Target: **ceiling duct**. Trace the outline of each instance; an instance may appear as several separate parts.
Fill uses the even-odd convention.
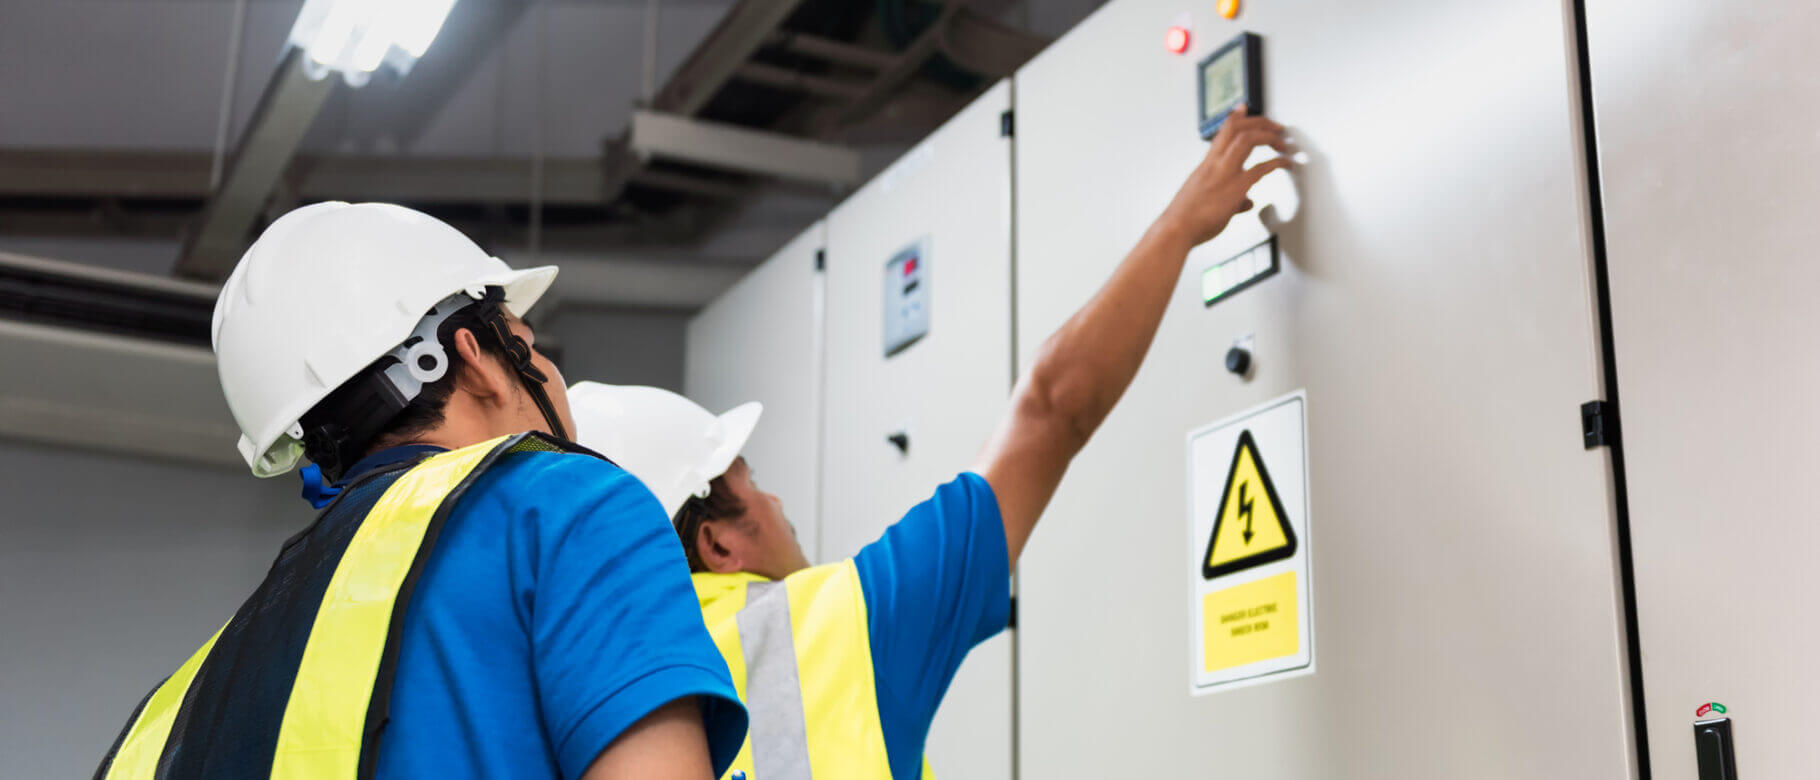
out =
[[[220,393],[214,357],[207,345],[215,291],[209,286],[0,252],[0,365],[0,437],[141,456],[235,466],[241,464],[233,443],[239,433]]]
[[[163,343],[206,348],[210,345],[210,327],[217,287],[159,277],[111,271],[87,266],[0,252],[0,317],[11,320],[149,340]]]

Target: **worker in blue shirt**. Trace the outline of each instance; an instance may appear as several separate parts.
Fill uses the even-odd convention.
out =
[[[655,388],[580,383],[570,390],[580,442],[618,461],[655,493],[671,517],[690,562],[699,606],[753,719],[750,737],[726,775],[733,780],[886,779],[931,774],[923,755],[927,732],[944,692],[970,649],[1007,626],[1009,573],[1068,466],[1123,393],[1141,364],[1190,249],[1218,235],[1233,216],[1252,207],[1246,193],[1263,175],[1290,165],[1283,156],[1247,169],[1244,161],[1259,145],[1286,151],[1282,127],[1241,108],[1229,118],[1171,203],[1096,295],[1049,339],[1014,391],[1010,413],[987,443],[974,466],[936,491],[851,559],[810,567],[777,498],[760,490],[740,453],[762,410],[752,402],[717,417],[680,395]]]
[[[688,570],[664,511],[646,487],[611,463],[566,441],[572,423],[561,376],[538,351],[522,316],[554,279],[554,267],[513,271],[452,228],[424,214],[388,204],[321,203],[297,209],[274,222],[247,252],[219,294],[212,332],[225,398],[243,432],[239,450],[258,477],[281,475],[306,456],[323,512],[281,549],[266,579],[216,635],[139,704],[96,775],[108,778],[308,777],[315,778],[712,778],[729,766],[745,735],[746,718],[728,671],[690,598]]]

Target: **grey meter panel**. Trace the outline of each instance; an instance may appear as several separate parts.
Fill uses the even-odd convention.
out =
[[[896,253],[884,268],[883,311],[884,355],[888,357],[903,350],[927,334],[930,326],[930,283],[926,239],[922,239]]]

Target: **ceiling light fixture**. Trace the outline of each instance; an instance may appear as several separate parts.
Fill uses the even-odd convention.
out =
[[[306,0],[289,37],[290,44],[304,50],[306,73],[315,80],[338,71],[351,87],[363,86],[382,65],[389,65],[402,76],[408,72],[436,38],[456,0]]]

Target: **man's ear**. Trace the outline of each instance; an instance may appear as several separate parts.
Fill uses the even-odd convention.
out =
[[[704,521],[699,525],[696,537],[696,551],[704,566],[712,573],[734,573],[742,570],[742,562],[739,557],[729,546],[731,532],[720,523],[713,521]]]
[[[457,389],[482,399],[503,399],[511,397],[512,381],[499,361],[483,351],[472,331],[463,327],[453,333],[454,350],[461,360],[461,368],[456,379]]]

